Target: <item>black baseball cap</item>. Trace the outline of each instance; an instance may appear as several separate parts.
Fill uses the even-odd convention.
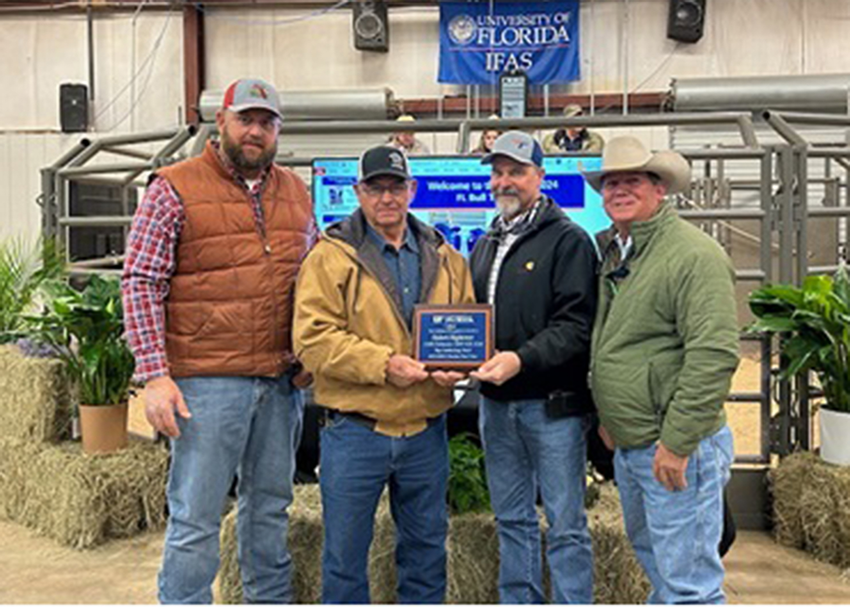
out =
[[[382,145],[368,149],[361,155],[358,165],[358,177],[361,182],[380,176],[392,176],[407,180],[411,178],[407,158],[403,151],[390,146]]]

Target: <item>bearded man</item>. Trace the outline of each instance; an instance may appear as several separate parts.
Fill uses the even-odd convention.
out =
[[[299,389],[309,380],[291,352],[292,291],[300,265],[317,237],[313,210],[305,184],[293,172],[274,165],[281,119],[276,89],[261,80],[240,79],[229,86],[216,119],[222,141],[208,143],[201,156],[158,170],[152,177],[130,230],[123,279],[126,333],[136,361],[136,379],[145,385],[144,398],[147,418],[157,431],[171,438],[171,463],[167,493],[169,512],[162,567],[159,574],[159,600],[163,603],[211,603],[211,586],[219,566],[219,535],[221,515],[233,479],[237,477],[239,557],[245,600],[249,603],[291,602],[291,558],[287,550],[288,506],[291,502],[296,447],[301,435],[303,400]]]
[[[538,142],[526,133],[512,130],[500,136],[482,163],[492,165],[490,184],[499,212],[488,234],[478,240],[470,258],[476,300],[495,306],[495,333],[497,354],[470,375],[480,381],[482,398],[480,421],[491,500],[497,523],[500,548],[499,592],[502,603],[523,604],[543,602],[540,528],[535,506],[539,491],[548,521],[547,556],[552,582],[552,603],[592,603],[592,552],[584,508],[587,431],[594,411],[587,383],[591,329],[596,307],[596,252],[590,236],[567,217],[553,199],[541,194],[543,152]]]

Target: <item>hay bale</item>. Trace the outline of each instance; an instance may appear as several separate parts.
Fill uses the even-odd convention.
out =
[[[26,358],[15,345],[0,346],[0,437],[12,439],[53,443],[69,437],[73,410],[70,386],[65,376],[63,363],[54,359]]]
[[[454,604],[498,604],[498,541],[493,515],[481,513],[450,517],[447,551],[448,565],[446,602]],[[618,497],[612,485],[601,487],[599,501],[589,513],[589,523],[595,554],[595,603],[642,603],[649,594],[649,586],[625,535]],[[321,563],[322,541],[321,503],[317,484],[295,487],[295,499],[290,512],[289,544],[294,564],[293,575],[294,601],[301,604],[319,602],[321,589]],[[394,561],[395,533],[385,494],[381,501],[376,519],[375,535],[370,553],[370,576],[371,598],[374,603],[396,603],[395,589],[396,585]],[[230,513],[223,522],[221,541],[221,567],[219,573],[219,601],[228,604],[243,603],[236,552],[235,513]]]
[[[588,513],[589,524],[594,554],[594,604],[640,604],[645,603],[650,591],[650,585],[634,553],[625,531],[618,491],[611,482],[600,485],[598,501]]]
[[[169,454],[163,446],[149,443],[133,443],[126,449],[116,454],[92,456],[83,454],[79,444],[67,442],[53,445],[3,439],[0,443],[0,517],[23,524],[66,545],[80,549],[90,548],[110,538],[129,537],[143,530],[161,528],[165,522],[165,489]]]
[[[774,531],[776,539],[783,544],[808,551],[818,559],[845,568],[850,567],[850,468],[828,464],[812,453],[798,453],[785,458],[769,475],[773,495],[775,527]]]
[[[295,604],[313,604],[321,602],[321,559],[323,544],[323,533],[321,499],[318,484],[294,486],[294,500],[289,510],[290,517],[288,541],[293,561],[293,584],[294,600]],[[379,504],[370,556],[369,572],[372,601],[376,603],[395,603],[394,528],[389,511],[388,501],[385,494]],[[221,561],[218,576],[218,601],[225,604],[240,604],[244,602],[237,552],[236,508],[223,519],[220,540]]]

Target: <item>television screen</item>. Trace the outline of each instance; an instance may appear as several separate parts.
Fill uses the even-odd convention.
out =
[[[418,182],[417,193],[409,209],[417,217],[441,231],[452,245],[464,255],[468,255],[478,238],[485,233],[496,214],[495,204],[489,189],[490,166],[481,164],[480,157],[449,156],[413,157],[409,159],[411,173]],[[585,183],[580,171],[600,169],[602,159],[598,156],[553,156],[544,158],[545,175],[541,191],[556,200],[568,215],[592,235],[611,225],[602,206],[601,196]],[[347,216],[359,206],[352,186],[357,182],[357,158],[316,158],[312,165],[312,186],[316,217],[321,229]]]

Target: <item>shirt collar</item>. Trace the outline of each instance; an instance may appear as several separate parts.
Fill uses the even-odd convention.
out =
[[[367,233],[383,252],[388,248],[395,252],[397,250],[390,243],[367,222],[365,222],[366,224]],[[402,244],[402,248],[406,247],[414,253],[419,253],[419,247],[415,237],[412,232],[409,226],[407,226]]]
[[[617,232],[614,239],[618,246],[620,251],[620,260],[626,260],[633,246],[633,241],[631,235],[628,235],[624,241],[621,236],[619,232]]]

